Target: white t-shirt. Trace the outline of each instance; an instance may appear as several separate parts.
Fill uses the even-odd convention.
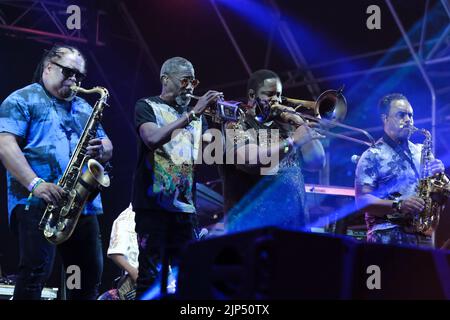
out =
[[[138,268],[138,259],[139,251],[137,239],[137,235],[135,231],[135,213],[132,209],[131,203],[128,208],[123,211],[116,219],[113,224],[110,238],[110,242],[109,247],[107,253],[108,255],[115,254],[123,254],[132,267]]]

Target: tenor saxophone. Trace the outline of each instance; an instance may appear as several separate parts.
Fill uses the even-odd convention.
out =
[[[57,245],[69,239],[73,232],[76,226],[81,213],[87,201],[95,196],[101,189],[110,186],[110,180],[103,167],[97,160],[91,158],[86,154],[89,141],[96,137],[98,126],[102,118],[102,112],[105,106],[107,106],[108,92],[105,88],[97,87],[87,90],[78,86],[73,85],[70,90],[87,94],[96,93],[100,94],[100,98],[96,103],[88,120],[86,123],[80,138],[67,166],[57,185],[61,187],[66,193],[57,204],[48,204],[39,224],[39,229],[43,231],[44,237],[50,242]]]

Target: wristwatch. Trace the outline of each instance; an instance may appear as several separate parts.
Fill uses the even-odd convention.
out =
[[[188,114],[189,120],[189,121],[196,120],[200,119],[199,118],[194,111],[195,110],[191,110],[191,112],[190,110]]]
[[[392,204],[392,208],[394,212],[400,213],[401,211],[402,200],[394,200]]]

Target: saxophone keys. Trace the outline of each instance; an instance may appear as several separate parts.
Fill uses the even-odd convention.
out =
[[[55,233],[53,229],[54,228],[52,228],[47,225],[46,226],[43,232],[45,237],[47,238],[51,238]]]
[[[66,224],[63,222],[58,222],[57,226],[57,230],[59,231],[63,231],[66,227]]]

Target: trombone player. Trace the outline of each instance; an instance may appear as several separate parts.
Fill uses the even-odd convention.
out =
[[[318,171],[325,165],[324,149],[319,140],[324,137],[307,125],[303,119],[293,115],[288,115],[282,119],[278,117],[271,117],[272,105],[281,103],[282,85],[279,77],[274,71],[262,69],[255,72],[249,78],[247,87],[248,107],[244,116],[237,122],[229,122],[224,125],[225,130],[234,130],[237,136],[243,138],[233,142],[227,141],[225,153],[227,157],[231,154],[238,164],[226,162],[218,168],[223,180],[224,207],[226,231],[231,232],[272,225],[295,229],[301,229],[305,224],[305,188],[303,179],[302,170]],[[270,174],[262,175],[265,164],[261,160],[260,154],[270,155],[279,159],[277,170],[268,171]],[[295,127],[288,122],[295,122]]]

